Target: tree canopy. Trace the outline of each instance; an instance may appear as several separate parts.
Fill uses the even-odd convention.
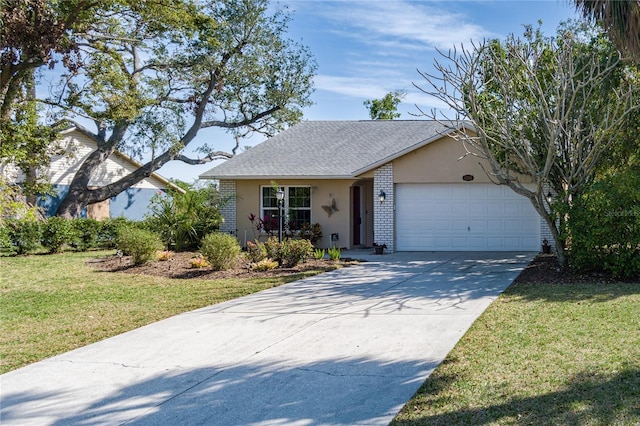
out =
[[[52,41],[46,55],[41,55],[36,62],[44,66],[48,57],[61,59],[65,71],[58,86],[50,88],[53,95],[38,99],[49,107],[48,112],[54,121],[64,119],[74,121],[96,140],[97,148],[84,162],[73,178],[67,195],[59,207],[58,215],[73,217],[78,215],[84,206],[113,197],[146,177],[169,161],[180,160],[189,164],[199,164],[219,158],[230,158],[235,152],[216,151],[207,146],[201,147],[203,159],[189,158],[181,153],[202,128],[218,127],[239,137],[254,132],[270,135],[301,119],[303,107],[309,105],[315,64],[308,48],[285,37],[290,16],[286,9],[271,9],[267,0],[230,0],[197,2],[189,0],[174,0],[93,2],[79,1],[72,2],[41,2],[50,8],[59,21],[66,16],[60,10],[68,11],[71,6],[92,12],[89,20],[78,20],[78,31],[64,32],[64,37]],[[142,167],[117,181],[99,188],[88,188],[92,172],[117,150],[144,160]],[[14,52],[24,51],[16,40]],[[27,26],[38,22],[26,21]]]
[[[633,112],[639,110],[638,79],[622,62],[616,49],[596,29],[574,26],[560,26],[557,37],[546,37],[538,30],[528,27],[522,39],[512,35],[504,41],[488,40],[469,50],[464,48],[443,55],[444,61],[436,62],[437,75],[423,73],[430,89],[422,89],[444,102],[453,112],[453,116],[439,115],[435,111],[428,115],[442,120],[457,130],[456,137],[466,145],[468,154],[488,162],[487,174],[497,183],[507,185],[517,193],[528,198],[549,227],[555,240],[559,261],[565,265],[565,238],[562,211],[567,211],[572,199],[593,179],[602,163],[604,155],[620,140],[621,130]]]
[[[582,12],[583,16],[591,21],[600,23],[607,33],[610,38],[616,45],[620,51],[636,60],[640,60],[640,3],[636,0],[574,0],[577,10]]]
[[[407,94],[403,91],[397,90],[387,93],[382,99],[367,100],[363,103],[369,110],[369,115],[372,120],[392,120],[401,116],[401,114],[397,112],[397,108],[402,99]]]

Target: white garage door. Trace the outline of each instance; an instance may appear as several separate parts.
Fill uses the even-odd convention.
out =
[[[528,199],[517,194],[507,187],[490,184],[398,184],[396,188],[396,243],[398,251],[484,251],[539,250],[540,218]]]

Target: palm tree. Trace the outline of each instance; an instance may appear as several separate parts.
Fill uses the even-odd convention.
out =
[[[599,22],[607,32],[610,38],[624,55],[640,61],[640,0],[574,0],[578,11],[581,11],[584,17],[590,20]]]

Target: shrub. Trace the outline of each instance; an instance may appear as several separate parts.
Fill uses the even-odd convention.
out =
[[[233,266],[241,251],[240,246],[237,241],[232,235],[215,232],[207,235],[202,241],[200,251],[204,257],[211,265],[214,270],[223,270],[228,269]]]
[[[250,241],[247,241],[247,254],[246,252],[248,258],[251,263],[257,263],[268,257],[267,256],[267,252],[264,244],[258,241],[254,243]]]
[[[126,255],[132,255],[134,265],[139,265],[148,262],[156,257],[156,253],[164,247],[158,235],[150,231],[136,228],[129,228],[124,232],[120,232],[116,240],[116,247]]]
[[[278,267],[278,263],[277,261],[266,258],[259,261],[260,262],[252,263],[251,266],[251,270],[260,271],[265,271],[272,270]]]
[[[123,217],[119,217],[117,218],[110,218],[100,222],[101,223],[98,238],[98,247],[105,248],[115,248],[117,244],[117,240],[120,234],[125,230],[141,226],[136,222],[132,221]]]
[[[4,223],[0,223],[0,252],[5,252],[10,254],[14,254],[14,249],[11,240],[8,227]]]
[[[323,234],[321,229],[321,225],[318,223],[313,224],[305,223],[301,227],[299,234],[301,238],[309,240],[314,245],[322,239]]]
[[[287,247],[286,251],[285,262],[285,266],[290,267],[294,266],[300,263],[305,261],[312,256],[313,252],[313,247],[312,243],[308,240],[304,239],[298,240],[289,239],[284,241],[283,244]]]
[[[335,261],[340,259],[341,255],[341,251],[340,248],[336,247],[331,247],[333,248],[328,249],[328,253],[331,260]]]
[[[61,251],[63,245],[67,244],[71,245],[75,238],[74,228],[71,220],[61,217],[51,217],[46,220],[42,226],[42,245],[51,253],[56,253]]]
[[[99,247],[99,244],[98,244],[102,226],[100,222],[94,219],[86,218],[77,218],[72,221],[72,224],[75,231],[75,240],[73,243],[78,250],[83,251]]]
[[[221,221],[221,215],[218,209],[223,202],[214,186],[208,186],[201,188],[197,188],[192,185],[181,183],[185,193],[172,190],[154,196],[149,207],[150,213],[145,221],[150,228],[159,233],[163,241],[168,248],[180,251],[197,249],[204,236],[217,230]]]
[[[40,222],[28,219],[10,219],[5,222],[7,229],[7,233],[9,237],[11,246],[10,251],[19,254],[25,254],[36,250],[40,246],[41,232]]]
[[[313,247],[310,241],[305,239],[299,240],[294,240],[288,239],[278,243],[278,239],[274,237],[270,237],[264,244],[268,258],[275,260],[282,267],[293,267],[310,257],[313,252]]]
[[[640,276],[640,168],[631,168],[623,172],[600,179],[585,189],[583,193],[576,197],[569,213],[570,265],[577,270],[603,270],[610,273],[614,276],[624,278]]]
[[[323,259],[325,254],[325,250],[323,249],[315,249],[314,252],[314,256],[316,260],[321,260]]]

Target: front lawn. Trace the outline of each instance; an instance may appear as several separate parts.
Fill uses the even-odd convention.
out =
[[[180,279],[136,274],[99,271],[88,266],[86,262],[113,252],[87,252],[0,258],[0,374],[26,365],[174,315],[269,288],[325,271],[321,269],[266,278]]]
[[[486,310],[393,421],[392,425],[471,425],[475,424],[558,425],[640,425],[640,283],[596,283],[595,276],[591,282],[561,283],[520,282],[513,285]]]

